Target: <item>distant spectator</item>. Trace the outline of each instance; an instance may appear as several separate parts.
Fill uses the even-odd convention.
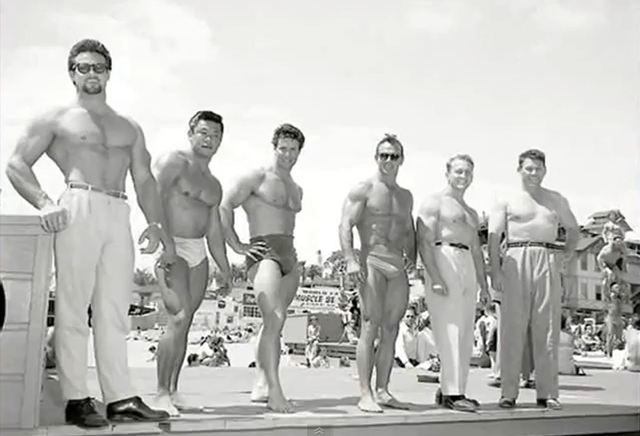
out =
[[[403,368],[411,366],[415,367],[419,365],[418,356],[418,342],[417,331],[415,330],[416,310],[411,305],[406,311],[403,320],[400,322],[398,334],[395,345],[395,361],[398,366]]]
[[[192,353],[188,355],[187,359],[187,363],[189,367],[199,366],[200,362],[199,357],[197,353]]]
[[[339,367],[349,367],[351,366],[349,358],[346,356],[341,356],[339,360]]]
[[[632,322],[632,328],[626,332],[626,344],[625,349],[626,369],[630,371],[640,372],[640,316],[636,313]]]
[[[590,324],[586,324],[584,327],[584,332],[580,338],[581,348],[582,352],[594,351],[598,350],[601,346],[601,341],[594,333],[593,326]]]
[[[156,360],[157,358],[157,348],[155,345],[151,345],[148,349],[151,355],[147,360],[147,362],[151,362]]]
[[[305,349],[305,355],[306,361],[308,366],[311,366],[312,361],[319,355],[318,349],[321,329],[317,316],[313,314],[309,316],[309,323],[307,329],[307,341]]]
[[[316,368],[329,368],[330,366],[330,362],[327,353],[327,351],[326,347],[319,347],[319,351],[317,356],[315,356],[311,362],[311,367]]]
[[[563,314],[561,317],[561,328],[559,340],[558,355],[558,370],[559,374],[572,375],[585,375],[581,368],[577,366],[573,357],[574,353],[574,344],[573,337],[570,332],[570,326],[567,325],[567,319]]]
[[[355,324],[355,320],[351,319],[345,326],[342,334],[338,342],[341,343],[345,341],[353,345],[357,344],[358,338],[356,329]]]

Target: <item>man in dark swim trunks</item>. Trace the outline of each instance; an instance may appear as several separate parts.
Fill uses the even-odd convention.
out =
[[[283,394],[278,373],[280,354],[280,336],[286,317],[287,310],[297,291],[299,280],[296,252],[293,245],[293,235],[296,215],[301,209],[302,190],[291,177],[291,170],[297,161],[305,139],[301,131],[290,124],[283,124],[275,130],[273,138],[274,155],[272,163],[242,176],[225,194],[221,206],[221,216],[227,242],[235,252],[246,256],[247,271],[252,281],[262,315],[263,323],[258,342],[257,364],[258,376],[250,398],[255,402],[266,402],[268,408],[277,412],[289,413],[294,410]],[[234,208],[243,207],[247,215],[251,240],[249,244],[240,242],[234,228]]]
[[[360,387],[360,400],[357,406],[364,412],[382,413],[382,406],[403,409],[409,408],[389,394],[388,385],[394,360],[395,344],[400,322],[406,311],[409,294],[409,285],[405,270],[415,264],[416,256],[415,234],[412,213],[413,199],[411,193],[397,184],[397,174],[404,159],[403,146],[394,135],[386,135],[376,146],[375,158],[378,169],[373,176],[355,186],[349,193],[344,203],[340,228],[340,241],[347,265],[347,272],[350,278],[358,283],[362,307],[362,324],[356,354]],[[353,227],[357,228],[361,245],[360,259],[356,257],[353,244]],[[374,364],[376,368],[376,390],[372,390],[371,381]],[[374,353],[374,341],[380,335],[378,351]]]

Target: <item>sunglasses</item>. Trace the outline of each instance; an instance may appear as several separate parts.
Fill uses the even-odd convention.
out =
[[[396,161],[400,159],[400,154],[392,153],[380,153],[379,152],[378,157],[380,160],[387,160]]]
[[[73,68],[78,72],[82,74],[86,74],[93,70],[97,74],[101,74],[107,71],[107,65],[103,63],[89,64],[91,63],[76,63]]]

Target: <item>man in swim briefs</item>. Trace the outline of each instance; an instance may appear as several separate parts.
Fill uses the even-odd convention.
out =
[[[195,313],[203,301],[209,275],[209,266],[206,252],[207,248],[218,266],[222,283],[221,289],[227,292],[230,288],[230,269],[225,249],[225,242],[218,208],[222,197],[222,189],[219,182],[209,169],[211,160],[221,144],[224,128],[222,116],[210,111],[197,111],[190,120],[187,134],[190,144],[190,149],[173,151],[161,157],[155,164],[155,171],[162,203],[167,219],[167,230],[175,243],[177,258],[173,264],[165,270],[158,265],[156,272],[168,317],[167,331],[158,344],[157,361],[158,390],[156,400],[156,407],[167,411],[174,416],[178,415],[178,409],[185,407],[184,401],[178,394],[178,380],[187,349],[187,336]]]
[[[252,171],[242,176],[225,194],[221,207],[221,211],[227,242],[236,253],[245,255],[248,274],[252,281],[262,315],[263,323],[258,339],[257,368],[258,374],[250,399],[255,402],[266,402],[268,408],[276,412],[293,413],[293,406],[285,397],[282,391],[278,371],[280,356],[280,336],[286,318],[287,310],[295,295],[299,284],[299,272],[297,266],[297,257],[293,242],[296,214],[301,211],[302,189],[292,180],[291,171],[305,142],[305,137],[299,129],[290,124],[283,124],[275,130],[272,141],[274,150],[272,162],[266,166]],[[234,228],[234,209],[241,207],[245,210],[249,224],[250,242],[242,244]]]
[[[408,303],[409,287],[406,270],[415,264],[416,256],[415,234],[412,213],[413,199],[411,193],[398,185],[396,180],[398,171],[404,160],[403,146],[394,135],[386,135],[376,146],[375,159],[378,167],[375,175],[355,186],[349,193],[344,203],[339,233],[342,248],[347,264],[347,275],[359,284],[362,312],[361,332],[356,351],[361,398],[357,406],[363,411],[381,413],[383,407],[408,408],[389,393],[388,386],[394,359],[395,343],[399,328],[399,323],[403,317]],[[361,243],[361,255],[357,260],[353,245],[353,226],[358,230]],[[371,381],[374,363],[376,367],[376,391],[372,392]],[[374,340],[380,335],[378,353],[374,353]]]

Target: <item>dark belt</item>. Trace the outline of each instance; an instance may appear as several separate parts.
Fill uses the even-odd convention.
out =
[[[114,190],[106,190],[93,186],[89,184],[76,182],[70,182],[66,185],[72,189],[80,189],[100,193],[117,198],[125,200],[128,198],[126,194],[122,192]]]
[[[445,245],[460,249],[466,250],[470,250],[470,247],[462,243],[452,242],[442,241],[438,241],[434,243],[437,246],[441,246]]]
[[[565,248],[556,244],[547,242],[527,241],[514,241],[506,243],[508,248],[523,247],[536,247],[549,249],[554,250],[562,250]]]

